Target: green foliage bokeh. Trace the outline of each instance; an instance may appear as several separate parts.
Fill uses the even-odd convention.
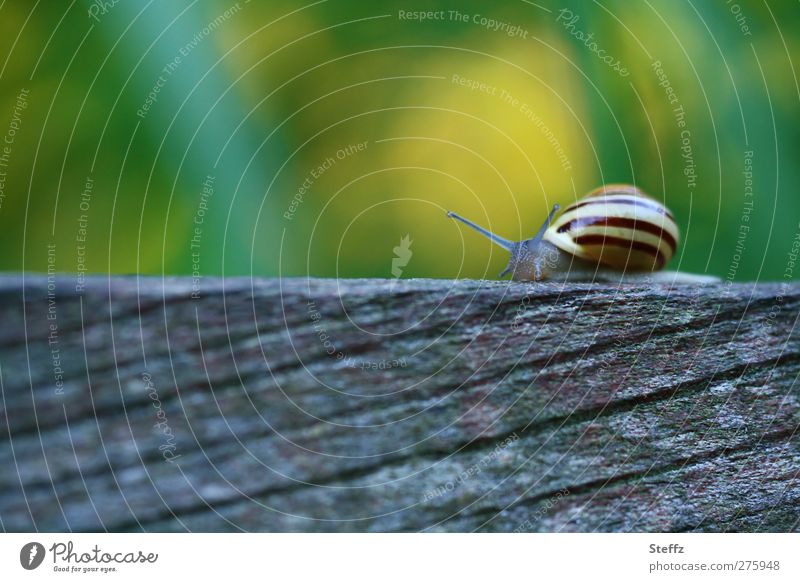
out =
[[[14,128],[0,184],[1,269],[47,271],[49,259],[63,272],[287,276],[391,277],[394,249],[406,235],[413,241],[402,277],[495,277],[507,260],[502,251],[445,218],[444,210],[455,210],[511,239],[531,235],[554,202],[568,203],[600,183],[633,182],[668,204],[679,221],[683,242],[670,268],[709,273],[733,280],[797,278],[786,266],[800,228],[799,87],[793,64],[800,61],[800,8],[793,2],[700,1],[502,2],[225,1],[149,2],[33,2],[10,0],[0,6],[0,134]],[[418,10],[441,14],[425,20],[407,14]],[[155,87],[157,97],[142,111]]]

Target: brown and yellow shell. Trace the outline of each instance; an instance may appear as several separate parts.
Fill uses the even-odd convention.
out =
[[[672,214],[664,205],[634,186],[625,184],[609,184],[591,191],[582,199],[566,208],[550,225],[543,238],[560,249],[577,257],[604,265],[622,271],[656,271],[662,269],[674,255],[679,239],[679,230]]]

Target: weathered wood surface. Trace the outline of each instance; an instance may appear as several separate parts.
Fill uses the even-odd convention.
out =
[[[628,287],[430,280],[401,281],[204,279],[194,299],[191,280],[124,277],[90,279],[81,294],[70,277],[0,276],[0,439],[0,525],[7,531],[220,531],[797,531],[800,527],[800,406],[797,379],[800,372],[800,285],[775,284],[693,287]]]

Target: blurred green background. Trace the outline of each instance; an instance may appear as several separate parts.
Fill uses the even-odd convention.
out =
[[[800,62],[800,9],[796,2],[697,1],[501,2],[220,1],[7,1],[0,3],[0,131],[5,137],[0,164],[0,268],[6,270],[156,274],[391,277],[395,257],[403,277],[495,277],[507,262],[503,252],[445,218],[444,210],[454,210],[511,239],[532,235],[553,203],[568,203],[602,182],[633,182],[668,204],[680,223],[683,241],[670,268],[715,274],[730,280],[798,278],[786,268],[800,222],[800,90],[793,62]],[[405,250],[397,246],[406,235],[413,241]],[[414,11],[437,11],[422,21]]]

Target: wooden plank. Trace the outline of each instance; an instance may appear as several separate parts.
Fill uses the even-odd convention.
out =
[[[190,278],[90,278],[81,294],[70,277],[0,276],[1,449],[0,520],[7,531],[419,531],[797,531],[800,527],[800,405],[798,401],[800,285],[629,286],[532,284],[477,281],[411,280],[203,279],[196,291]]]

